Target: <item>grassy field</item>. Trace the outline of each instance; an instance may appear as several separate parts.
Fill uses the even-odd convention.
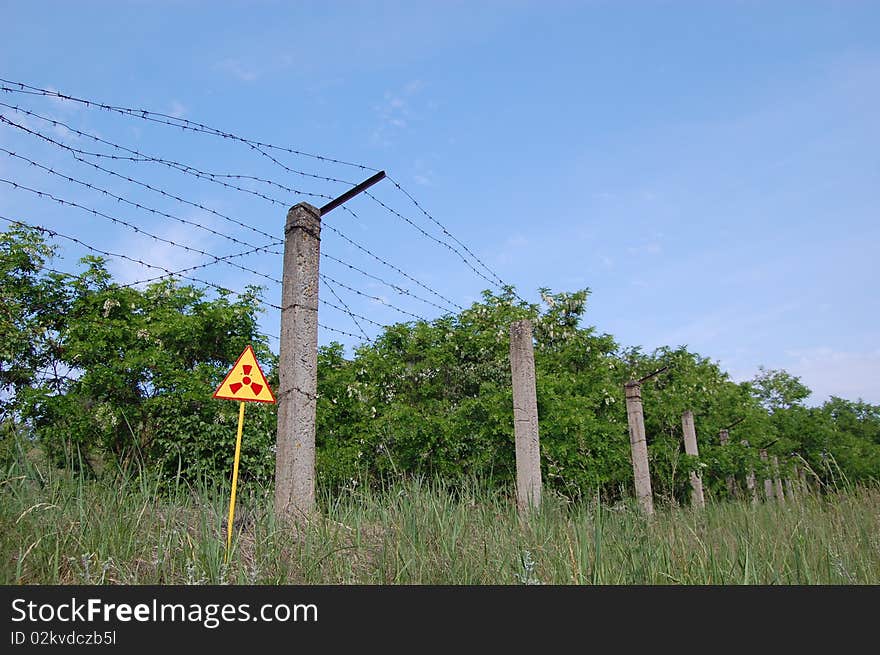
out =
[[[338,497],[320,499],[321,514],[299,535],[274,525],[270,492],[240,486],[233,554],[224,565],[225,527],[228,497],[217,491],[162,484],[150,479],[93,481],[36,465],[6,470],[0,480],[0,553],[3,584],[759,584],[880,584],[880,489],[859,487],[845,493],[805,495],[785,503],[711,503],[703,513],[684,508],[660,509],[652,521],[647,521],[630,505],[573,504],[552,496],[546,497],[542,512],[525,525],[518,520],[509,493],[486,491],[478,482],[455,488],[441,482],[410,481],[376,492],[361,487]]]

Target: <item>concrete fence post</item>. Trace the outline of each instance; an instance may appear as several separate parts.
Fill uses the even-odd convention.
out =
[[[772,459],[774,474],[775,496],[779,503],[785,503],[785,498],[782,481],[780,475],[778,458],[775,454]]]
[[[686,454],[696,457],[699,455],[693,413],[691,410],[685,410],[682,415],[682,426],[685,450]],[[691,501],[693,506],[699,508],[703,508],[705,504],[702,481],[700,474],[692,470],[689,475],[692,492]]]
[[[318,298],[321,219],[320,210],[307,203],[300,203],[290,209],[287,215],[283,261],[281,321],[275,481],[275,514],[280,519],[305,520],[315,509],[315,437],[317,380]]]
[[[636,496],[643,512],[650,517],[654,513],[648,456],[641,395],[641,387],[638,382],[632,381],[625,384],[625,393],[634,478]]]
[[[750,464],[746,477],[746,486],[748,495],[753,503],[759,502],[756,482],[756,478],[754,470]],[[749,444],[748,440],[742,439],[740,444],[748,448],[750,444]]]
[[[797,475],[800,489],[802,494],[807,494],[810,490],[807,479],[806,472],[804,468],[799,466],[797,469]]]
[[[735,475],[726,475],[726,486],[728,493],[731,498],[735,498],[739,496]],[[728,429],[721,429],[719,432],[719,443],[723,446],[727,446],[729,443],[729,433]]]
[[[769,501],[774,498],[774,489],[772,480],[768,477],[764,479],[764,491],[765,499]],[[766,449],[760,449],[760,458],[764,463],[768,462],[768,457]]]
[[[540,451],[532,323],[528,319],[512,322],[510,329],[510,359],[512,379],[515,440],[517,507],[521,515],[540,508],[542,488],[542,481],[540,463]]]

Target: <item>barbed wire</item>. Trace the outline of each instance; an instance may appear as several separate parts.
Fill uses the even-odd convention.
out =
[[[319,320],[318,324],[319,328],[320,328],[342,335],[356,339],[361,341],[361,336],[356,334],[322,324]]]
[[[103,218],[158,241],[186,251],[209,257],[219,263],[223,263],[246,272],[251,273],[281,285],[281,280],[207,252],[201,249],[178,243],[170,239],[158,236],[122,219],[113,216],[93,208],[85,206],[75,202],[58,197],[48,192],[35,189],[1,177],[0,182],[11,186],[15,189],[21,189],[29,192],[41,198],[48,198],[60,204],[75,207],[81,210]]]
[[[25,161],[31,165],[62,179],[85,187],[121,202],[150,213],[187,225],[197,228],[240,245],[252,248],[252,252],[261,251],[270,254],[281,254],[277,251],[267,250],[272,246],[282,245],[284,241],[276,240],[265,246],[258,246],[190,220],[182,218],[119,196],[106,189],[78,179],[16,153],[0,146],[0,152],[4,152],[9,156]]]
[[[71,382],[79,382],[78,378],[71,377],[70,375],[58,373],[58,371],[41,369],[33,369],[33,372],[45,376],[51,376],[55,380],[47,380],[43,377],[43,381],[54,382],[60,386],[60,381],[65,380]]]
[[[256,176],[239,174],[225,173],[220,173],[204,172],[204,174],[214,178],[241,179],[254,181],[273,186],[283,191],[297,195],[309,196],[309,197],[325,199],[332,199],[334,197],[326,194],[306,192],[293,188],[287,186],[283,184],[273,180]],[[288,205],[291,203],[283,203]]]
[[[181,278],[211,287],[226,293],[231,293],[238,296],[243,294],[234,290],[200,278],[183,274],[209,266],[226,259],[249,254],[251,251],[220,257],[208,254],[212,259],[207,262],[177,270],[172,270],[123,253],[116,253],[91,245],[76,237],[70,236],[53,229],[0,215],[0,219],[10,223],[32,228],[55,237],[59,237],[75,243],[95,254],[122,259],[156,270],[162,271],[161,275],[155,277],[115,286],[123,288],[166,278]],[[370,339],[361,325],[357,322],[357,318],[382,329],[386,326],[367,317],[353,312],[331,288],[331,292],[345,307],[340,306],[322,299],[321,303],[349,315],[355,321],[364,338]],[[319,322],[320,328],[345,336],[360,340],[361,336]],[[271,309],[281,310],[281,306],[263,301]],[[345,285],[349,289],[370,298],[377,298]],[[0,182],[10,183],[15,187],[23,186],[0,178]],[[63,201],[43,192],[35,191],[60,202]],[[278,335],[268,334],[265,335],[280,341]],[[391,306],[399,311],[410,314],[404,310]],[[424,321],[424,317],[412,316]],[[83,208],[75,203],[69,203],[78,207]],[[71,274],[64,274],[73,277],[78,277]]]
[[[371,257],[385,266],[393,270],[453,307],[462,309],[464,308],[406,273],[398,267],[385,260],[368,249],[347,236],[330,224],[325,223],[321,226],[329,229],[348,243]],[[344,205],[341,207],[356,219],[360,221],[359,217],[349,206]]]
[[[506,287],[506,283],[462,242],[458,239],[441,223],[423,208],[419,202],[394,179],[389,177],[395,187],[400,191],[432,222],[439,227],[444,235],[459,245],[475,261],[495,279],[490,279],[476,268],[456,247],[431,235],[410,219],[369,193],[367,195],[385,209],[410,224],[424,236],[454,253],[478,276],[493,286]],[[60,125],[80,136],[84,136],[137,155],[137,158],[121,158],[138,162],[142,158],[146,160],[169,165],[184,172],[225,184],[215,178],[248,179],[271,185],[286,191],[299,194],[330,198],[316,194],[308,194],[269,179],[246,175],[221,173],[221,174],[202,171],[188,165],[145,155],[135,150],[127,149],[76,129],[58,120],[40,116],[16,106],[0,103],[0,105],[50,121],[54,125]],[[306,173],[288,167],[261,150],[260,147],[272,147],[281,150],[292,150],[270,144],[253,142],[219,130],[198,124],[200,131],[246,142],[253,148],[287,171],[301,175]],[[40,95],[48,95],[107,108],[108,106],[51,91],[22,85],[35,90]],[[283,203],[251,189],[246,189],[230,184],[231,188],[256,195],[271,202]],[[331,177],[308,174],[310,176],[327,181],[354,185],[351,181]],[[123,110],[127,115],[142,117],[144,110],[133,110],[126,108],[112,108]],[[319,156],[314,158],[339,163],[350,163]],[[0,90],[15,92],[18,90],[0,86]],[[361,165],[355,165],[365,170],[377,170]],[[92,156],[102,156],[102,153],[88,153]]]
[[[304,192],[267,177],[241,174],[208,172],[182,162],[156,157],[75,128],[68,124],[12,104],[0,103],[1,106],[67,130],[73,135],[88,139],[128,155],[93,152],[71,146],[0,115],[0,121],[67,151],[79,162],[97,170],[177,201],[195,207],[270,238],[272,242],[260,247],[225,233],[127,199],[99,186],[67,175],[9,150],[3,151],[61,178],[153,214],[194,226],[234,242],[275,254],[280,252],[267,249],[282,243],[274,236],[195,202],[182,198],[156,186],[102,166],[89,158],[138,163],[156,163],[185,174],[217,184],[228,189],[253,195],[273,204],[288,207],[290,203],[257,190],[229,183],[223,180],[245,180],[274,187],[290,194],[332,199],[329,195]],[[288,166],[271,155],[266,150],[313,158],[322,162],[345,165],[374,172],[378,169],[246,138],[199,123],[161,113],[110,105],[0,78],[0,91],[56,98],[182,129],[239,141],[288,172],[338,184],[355,185],[351,181],[302,171]],[[170,277],[182,277],[205,285],[206,281],[182,275],[217,263],[224,263],[279,284],[281,280],[227,260],[253,252],[249,251],[223,257],[160,237],[126,221],[74,202],[0,178],[0,182],[102,217],[155,240],[207,257],[213,260],[175,271],[153,265],[162,275],[128,284],[135,285]],[[396,180],[388,176],[394,187],[406,196],[424,216],[441,230],[443,239],[431,234],[413,220],[371,193],[366,194],[384,209],[407,223],[424,237],[455,254],[477,276],[491,285],[512,288],[433,216]],[[320,253],[326,258],[390,288],[399,294],[411,297],[444,312],[464,310],[462,306],[351,238],[332,225],[325,223],[326,227],[350,245],[445,303],[447,307],[328,253]],[[354,313],[335,289],[342,288],[377,302],[414,319],[428,322],[424,317],[396,306],[381,298],[322,274],[323,280],[341,306],[322,300],[324,304],[350,315],[364,338],[368,338],[357,318],[381,328],[382,324]],[[320,324],[320,328],[358,339],[358,335]],[[357,221],[361,218],[349,207],[343,204],[343,209]],[[149,267],[149,263],[124,255],[116,255]],[[206,284],[228,292],[236,292],[210,283]],[[270,307],[280,310],[280,306],[266,303]],[[524,300],[513,291],[518,300]]]
[[[351,310],[339,306],[325,299],[319,297],[318,302],[323,305],[328,306],[348,315],[353,318],[357,318],[376,327],[384,328],[387,326],[374,320],[360,314],[352,312]]]
[[[410,225],[426,238],[446,248],[455,254],[477,275],[489,283],[490,285],[497,286],[497,283],[487,277],[475,268],[461,252],[449,244],[437,238],[426,231],[409,218],[392,208],[369,192],[364,191],[365,195],[369,197],[393,215],[401,219]]]
[[[384,299],[380,297],[371,295],[348,285],[322,273],[318,276],[323,281],[334,284],[338,286],[361,296],[379,303],[396,311],[404,315],[409,316],[419,321],[426,322],[430,321],[423,317],[398,307],[388,302]]]
[[[204,171],[190,165],[175,161],[149,155],[91,134],[75,129],[60,121],[9,105],[0,102],[0,106],[7,107],[53,124],[53,126],[62,126],[79,136],[87,138],[120,151],[131,153],[127,155],[112,155],[104,153],[87,151],[69,146],[68,148],[85,156],[137,163],[156,163],[191,176],[206,180],[224,187],[259,197],[272,203],[287,206],[289,202],[281,201],[260,192],[216,179],[229,174],[218,174]],[[44,134],[21,125],[10,120],[4,116],[0,115],[0,121],[18,129],[56,145],[63,145]],[[317,198],[332,199],[332,196],[307,192],[291,189],[294,194]]]
[[[201,132],[244,143],[254,149],[268,148],[325,162],[344,165],[368,171],[376,172],[379,170],[364,165],[326,156],[309,153],[290,148],[262,142],[244,137],[183,118],[143,109],[136,109],[80,98],[49,89],[45,89],[20,82],[0,78],[0,91],[57,98],[116,113],[195,132]],[[294,170],[290,172],[335,182],[345,181],[329,178]],[[275,160],[266,154],[271,159]]]
[[[133,287],[142,284],[146,284],[158,281],[166,278],[182,276],[185,273],[215,265],[218,261],[210,261],[180,269],[175,270],[169,273],[150,278],[139,280],[130,283],[118,285],[122,288],[127,287]],[[252,249],[219,258],[224,260],[229,258],[246,256],[262,250],[262,248],[258,249]]]
[[[188,200],[131,177],[101,166],[80,156],[84,151],[72,147],[57,141],[38,132],[32,131],[25,127],[14,124],[13,125],[67,151],[78,161],[110,175],[142,187],[182,203],[205,211],[222,219],[240,226],[268,238],[276,238],[275,236],[257,229],[250,225],[216,211],[200,203]],[[0,121],[8,124],[11,122],[0,115]]]
[[[239,296],[243,294],[209,281],[184,275],[177,271],[173,271],[163,266],[155,264],[121,253],[110,252],[87,243],[76,237],[71,236],[50,228],[16,219],[11,219],[0,214],[1,219],[11,224],[20,225],[54,237],[59,237],[75,243],[91,252],[102,256],[123,259],[145,267],[163,271],[164,275],[158,277],[167,277],[172,276],[190,280],[203,284],[224,292],[233,293]],[[217,262],[212,261],[191,267],[191,271],[211,265]],[[248,253],[237,253],[232,255],[228,255],[227,258],[242,256]],[[122,285],[116,284],[117,287],[122,288],[132,286],[136,283]],[[75,277],[71,274],[66,274]]]
[[[494,278],[500,286],[505,287],[511,286],[506,283],[462,242],[449,232],[449,230],[425,209],[396,179],[389,175],[386,175],[387,179],[415,205],[423,215],[440,228],[442,232],[459,245]],[[523,299],[517,296],[521,301]]]
[[[24,226],[45,233],[74,241],[91,251],[104,256],[118,256],[127,260],[127,255],[117,255],[89,245],[74,237],[69,237],[49,228],[13,219],[0,215],[0,218],[8,223]],[[167,271],[156,279],[173,276],[199,283],[216,289],[225,294],[230,294],[241,298],[246,294],[197,278],[181,275],[174,271],[169,271],[158,265],[137,261],[147,267]],[[75,274],[59,270],[44,264],[39,268],[54,274],[76,280],[83,280],[86,273]],[[113,283],[111,288],[127,288],[137,283],[121,284]],[[280,341],[280,336],[270,333],[262,333],[268,338]],[[49,303],[29,305],[29,307],[38,309],[48,307]],[[280,306],[270,304],[260,299],[261,304],[280,310]]]
[[[135,259],[123,254],[117,254],[89,245],[74,237],[67,236],[52,229],[0,215],[0,219],[12,224],[17,224],[49,234],[71,240],[94,253],[109,257],[117,257],[129,260],[142,265],[146,267],[164,271],[159,278],[172,277],[178,277],[208,286],[227,294],[231,294],[240,297],[245,294],[202,279],[181,274],[177,271],[172,271],[162,266]],[[322,329],[358,340],[362,339],[359,335],[324,324],[319,321],[318,326]],[[84,274],[74,274],[49,267],[44,265],[41,269],[63,276],[79,280],[83,280]],[[261,300],[260,302],[268,307],[280,311],[283,307]],[[280,336],[272,333],[264,333],[264,336],[280,342]],[[114,283],[114,288],[123,288],[137,284],[133,283],[122,285]],[[336,309],[340,308],[325,301]]]
[[[126,161],[144,161],[158,163],[187,174],[219,184],[224,187],[254,195],[274,204],[287,207],[289,203],[256,191],[220,181],[215,177],[250,177],[233,174],[219,174],[206,172],[186,164],[149,155],[77,129],[57,120],[16,106],[0,103],[3,106],[47,122],[55,126],[59,125],[82,137],[88,138],[121,151],[131,153],[133,157],[87,151],[64,144],[42,133],[14,122],[0,114],[0,121],[69,151],[80,161],[104,171],[109,171],[92,162],[85,161],[75,155]],[[462,307],[362,246],[329,224],[325,224],[333,231],[350,243],[452,306],[462,310]],[[435,238],[412,221],[373,196],[369,194],[379,204],[407,222],[428,238],[458,255],[475,273],[491,284],[496,284],[475,269],[459,251],[448,244]],[[261,181],[272,184],[287,191],[303,195],[332,198],[324,194],[309,194],[263,178],[257,178]],[[110,173],[164,194],[156,188],[115,172]],[[350,207],[343,205],[344,209],[357,220],[361,219]],[[267,235],[267,234],[232,218],[235,223]],[[183,201],[176,196],[176,200]]]
[[[449,309],[424,298],[413,293],[409,290],[398,286],[380,277],[370,273],[332,255],[321,252],[321,257],[340,264],[364,276],[374,280],[392,289],[399,294],[411,297],[438,309],[444,313],[448,313]]]
[[[346,235],[340,230],[329,224],[324,223],[326,227],[352,245],[403,276],[442,300],[448,304],[459,309],[463,309],[461,306],[447,298],[438,292],[408,274],[398,267],[385,260],[352,239]],[[129,160],[130,158],[121,157],[113,155],[108,155],[104,153],[94,153],[75,148],[59,142],[46,135],[30,129],[24,126],[19,125],[0,115],[0,121],[1,121],[47,141],[48,142],[72,152],[82,154],[88,156],[93,156],[104,157],[116,160],[120,159]],[[250,190],[242,189],[233,185],[226,185],[224,182],[219,184],[238,190],[243,190],[247,192],[252,193],[274,204],[285,206],[289,205],[285,202],[258,192],[251,192]],[[185,172],[189,172],[195,170],[187,165],[176,162],[171,162],[167,160],[162,160],[148,156],[143,156],[151,161],[160,161],[180,170],[186,169]],[[152,186],[144,184],[129,177],[111,171],[111,174],[116,175],[129,181],[139,184],[165,195],[170,195]],[[263,232],[228,217],[224,217],[238,224],[263,234],[272,238],[268,233]],[[53,119],[44,117],[37,115],[32,112],[26,112],[29,114],[50,122],[61,124]],[[444,308],[442,308],[430,301],[426,301],[418,296],[410,292],[405,295],[411,295],[424,301],[430,303],[444,311],[448,311]],[[342,207],[351,214],[357,220],[361,219],[347,205]],[[131,150],[108,141],[101,139],[102,142],[109,144],[113,146],[127,151]],[[89,162],[84,162],[107,172],[109,170]],[[274,282],[280,282],[279,280],[263,275]],[[91,136],[84,132],[76,131],[77,134]],[[199,175],[212,175],[199,171]],[[141,157],[143,154],[132,150]],[[183,201],[179,197],[173,197],[177,200]],[[276,245],[281,242],[275,242],[271,245]],[[438,242],[448,247],[450,247],[442,242]],[[398,285],[392,285],[399,290]],[[139,203],[132,203],[139,207]],[[90,188],[95,188],[93,184]],[[82,184],[88,185],[87,182]],[[7,106],[2,103],[0,105]],[[356,267],[350,266],[354,269]]]
[[[331,293],[342,305],[345,311],[351,318],[354,323],[365,339],[370,339],[364,330],[357,318],[345,301],[338,295],[331,284],[324,280],[326,287]]]

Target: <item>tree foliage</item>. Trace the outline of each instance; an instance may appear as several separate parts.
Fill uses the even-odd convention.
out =
[[[11,328],[4,331],[2,367],[7,417],[22,422],[54,462],[98,471],[108,466],[128,468],[135,462],[155,466],[172,475],[222,477],[231,470],[237,409],[234,403],[211,399],[214,389],[245,346],[252,343],[258,356],[272,371],[276,360],[258,331],[259,289],[251,288],[234,301],[226,293],[209,300],[204,290],[165,279],[140,289],[114,284],[101,258],[83,258],[83,270],[77,277],[46,273],[41,267],[51,252],[37,232],[17,228],[4,236],[4,268],[11,272],[3,279],[2,292]],[[243,452],[243,469],[268,481],[273,470],[274,419],[270,410],[260,407],[249,412],[247,440]]]
[[[440,476],[450,480],[478,477],[488,483],[510,484],[515,475],[509,331],[510,322],[527,317],[533,322],[543,481],[547,487],[570,498],[599,493],[609,501],[627,494],[633,480],[623,384],[664,369],[641,385],[654,494],[671,502],[687,502],[689,471],[700,471],[710,495],[727,495],[726,478],[732,475],[742,486],[751,471],[760,479],[777,474],[757,456],[760,448],[779,458],[782,476],[793,477],[797,465],[825,486],[880,478],[880,406],[833,397],[820,407],[805,406],[810,389],[786,371],[761,369],[753,381],[735,383],[719,364],[682,346],[655,349],[623,348],[612,337],[584,324],[590,289],[564,294],[541,288],[541,304],[522,302],[510,287],[497,294],[487,292],[467,309],[430,322],[395,323],[348,355],[338,342],[323,346],[318,352],[317,469],[319,485],[336,490],[366,481],[413,475]],[[10,457],[11,434],[23,433],[59,465],[82,467],[98,475],[108,468],[157,467],[168,476],[226,481],[231,471],[237,404],[211,399],[212,392],[245,346],[251,343],[273,386],[277,385],[277,358],[259,332],[260,288],[250,288],[235,298],[165,279],[140,288],[115,284],[101,258],[84,258],[79,275],[56,274],[46,267],[54,252],[39,232],[16,226],[0,236],[0,409],[3,413],[3,457]],[[241,475],[270,482],[274,471],[275,407],[257,404],[248,407]],[[683,453],[681,418],[685,409],[694,412],[700,455],[692,458]],[[718,435],[727,428],[731,442],[722,446]]]

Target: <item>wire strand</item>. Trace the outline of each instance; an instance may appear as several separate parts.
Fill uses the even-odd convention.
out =
[[[221,291],[241,295],[241,293],[202,279],[182,275],[163,266],[155,264],[121,253],[114,253],[89,244],[76,237],[70,236],[53,229],[0,215],[0,219],[12,224],[16,224],[36,230],[54,237],[59,237],[71,241],[92,252],[101,256],[119,258],[150,268],[164,272],[163,277],[173,276],[191,280],[211,287]],[[217,263],[213,261],[192,267],[192,269],[202,268]],[[233,258],[247,253],[237,253],[226,257]],[[121,288],[133,285],[127,284],[125,285],[115,285]]]
[[[242,142],[252,146],[268,148],[299,156],[311,158],[324,162],[349,166],[368,171],[376,172],[379,170],[364,165],[322,155],[318,155],[290,148],[262,142],[244,137],[184,118],[142,109],[136,109],[108,104],[64,94],[54,90],[37,87],[20,82],[0,78],[2,85],[0,91],[12,93],[23,93],[57,98],[82,104],[88,107],[95,107],[103,110],[110,111],[195,132],[202,132],[213,135]],[[16,85],[18,89],[6,85]]]
[[[38,190],[0,177],[0,182],[10,185],[15,189],[21,189],[29,192],[41,198],[48,198],[60,204],[75,207],[81,210],[106,219],[116,224],[122,225],[135,232],[142,234],[155,240],[186,251],[209,257],[219,263],[223,263],[246,272],[251,273],[280,285],[281,280],[207,252],[203,250],[175,242],[175,241],[158,236],[122,219],[72,201],[60,198],[48,192]]]
[[[404,221],[415,229],[426,238],[446,248],[456,255],[477,275],[493,286],[497,286],[499,284],[487,277],[473,266],[463,254],[453,246],[433,236],[418,225],[412,220],[392,208],[369,192],[364,193],[389,212]]]
[[[204,171],[190,165],[145,154],[137,150],[126,147],[71,127],[57,120],[39,115],[1,102],[0,106],[4,106],[51,123],[55,126],[60,125],[76,134],[120,151],[129,153],[129,155],[111,155],[104,153],[86,151],[67,146],[72,150],[85,156],[137,163],[156,163],[178,171],[219,185],[231,189],[259,197],[272,203],[287,206],[288,202],[278,200],[260,192],[233,184],[227,183],[215,178],[228,174],[217,174]],[[31,134],[56,145],[61,145],[59,142],[43,134],[16,123],[1,115],[0,121],[18,129]],[[292,192],[303,196],[332,199],[331,195],[317,194],[291,189]]]
[[[451,311],[447,308],[437,304],[430,300],[423,298],[407,289],[403,288],[384,279],[361,269],[347,262],[329,254],[321,252],[321,257],[340,264],[360,274],[365,277],[372,279],[392,289],[398,294],[411,297],[429,305],[445,313]]]
[[[271,251],[266,248],[283,244],[279,239],[265,246],[257,246],[193,221],[188,220],[130,200],[124,197],[119,196],[108,190],[57,171],[40,163],[18,154],[0,146],[0,152],[29,163],[31,165],[62,179],[85,187],[121,202],[150,213],[202,230],[240,245],[252,248],[254,252],[261,251],[270,254],[281,254],[277,251]]]
[[[385,266],[393,270],[453,307],[463,310],[463,307],[404,272],[403,270],[380,257],[365,247],[345,235],[330,224],[323,224],[323,226],[339,236],[348,243],[371,257]],[[360,220],[357,214],[344,204],[342,208],[349,213],[353,215],[356,219]]]
[[[319,274],[320,279],[326,282],[331,283],[361,296],[379,303],[396,311],[404,315],[409,316],[419,321],[429,323],[428,319],[398,307],[388,302],[380,297],[371,295],[352,287],[325,274]],[[336,295],[334,291],[334,296]]]
[[[368,335],[366,334],[356,316],[342,298],[336,292],[331,284],[324,280],[328,289],[331,293],[342,305],[365,339],[369,339]]]
[[[511,286],[506,283],[462,242],[449,232],[449,230],[425,209],[397,180],[386,174],[387,179],[415,205],[423,215],[440,228],[445,234],[459,245],[477,262],[503,287]],[[521,301],[523,299],[517,296]]]

